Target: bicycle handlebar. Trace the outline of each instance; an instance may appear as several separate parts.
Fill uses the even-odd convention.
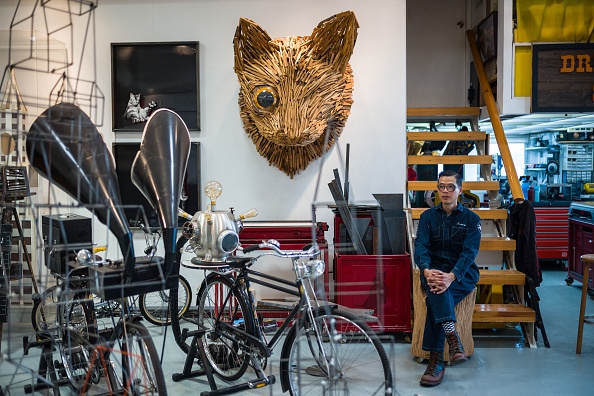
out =
[[[137,227],[141,229],[145,234],[151,235],[154,233],[159,233],[161,229],[160,227],[149,227],[145,225],[144,224],[141,220],[131,220],[133,219],[129,220],[129,225],[132,227]]]
[[[267,255],[272,255],[285,258],[314,257],[320,253],[319,246],[315,243],[311,243],[307,245],[301,250],[281,250],[279,246],[277,241],[269,240],[255,245],[251,245],[247,247],[240,249],[245,253],[249,253],[258,250],[269,249],[273,251],[262,254],[262,256]]]

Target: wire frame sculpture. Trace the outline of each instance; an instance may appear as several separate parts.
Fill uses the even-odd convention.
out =
[[[47,96],[48,102],[46,107],[62,102],[70,102],[80,107],[87,112],[97,126],[102,126],[104,115],[104,95],[96,83],[96,66],[92,70],[89,76],[83,74],[83,58],[94,58],[96,54],[95,47],[94,12],[98,5],[99,0],[37,0],[33,3],[18,2],[9,29],[8,63],[5,68],[0,84],[2,88],[12,72],[16,70],[17,75],[31,73],[38,75],[42,74],[56,77],[54,86]],[[65,57],[56,53],[56,35],[68,34],[71,38]],[[36,104],[38,99],[37,91],[30,96],[24,93],[25,103]],[[84,34],[74,34],[74,27],[82,21],[84,25]],[[80,55],[77,70],[72,70],[78,55]],[[82,43],[77,42],[82,38]]]
[[[349,64],[357,36],[358,23],[353,12],[347,11],[331,17],[319,23],[310,36],[295,36],[273,39],[257,23],[245,18],[241,18],[234,37],[235,69],[240,85],[239,102],[241,116],[245,131],[255,145],[258,152],[273,165],[292,178],[331,148],[342,132],[351,109],[353,88],[353,72]],[[325,142],[325,133],[328,129],[330,138]]]
[[[6,86],[4,92],[0,93],[0,133],[7,144],[3,145],[1,161],[2,165],[10,165],[8,164],[20,165],[26,162],[24,147],[24,134],[26,131],[26,126],[27,108],[22,98],[16,79],[14,70],[10,70]],[[11,157],[13,150],[17,155]],[[8,134],[13,139],[11,143]],[[5,150],[9,145],[11,147]]]

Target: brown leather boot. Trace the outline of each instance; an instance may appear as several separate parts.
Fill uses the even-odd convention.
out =
[[[443,360],[443,352],[430,352],[429,361],[427,368],[424,373],[420,381],[420,385],[430,387],[436,386],[440,384],[444,375],[445,370],[445,366]]]
[[[451,366],[460,364],[467,361],[468,358],[464,351],[463,346],[459,337],[458,333],[455,331],[451,333],[446,333],[446,339],[448,343],[449,349],[449,363]]]

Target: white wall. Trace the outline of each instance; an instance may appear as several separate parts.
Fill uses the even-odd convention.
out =
[[[472,28],[467,21],[467,0],[407,0],[406,36],[407,50],[406,54],[408,87],[407,92],[408,107],[463,107],[468,106],[467,95],[467,82],[469,78],[469,64],[466,40],[466,30]]]
[[[405,189],[406,152],[405,135],[406,83],[405,44],[406,0],[377,0],[370,2],[351,0],[175,0],[101,0],[95,14],[97,84],[106,96],[104,123],[99,129],[109,147],[113,141],[140,140],[140,134],[126,133],[115,135],[111,127],[111,83],[110,42],[152,42],[194,40],[200,41],[200,58],[201,132],[192,132],[192,140],[201,142],[202,152],[202,181],[219,180],[223,185],[224,191],[218,202],[219,209],[232,206],[240,212],[256,206],[260,214],[257,220],[310,220],[312,203],[318,182],[319,159],[292,180],[261,157],[243,130],[237,102],[239,86],[233,70],[233,36],[240,17],[246,17],[259,23],[271,36],[308,35],[319,22],[332,15],[345,10],[353,10],[360,24],[358,39],[350,62],[355,75],[354,105],[339,143],[342,159],[336,147],[329,154],[320,177],[318,202],[332,201],[327,185],[333,178],[332,170],[344,160],[345,144],[350,143],[350,177],[352,196],[357,201],[373,200],[371,193],[403,193]],[[84,16],[74,18],[75,30],[73,78],[77,71],[86,20]],[[8,30],[18,0],[2,0],[0,4],[0,30]],[[92,78],[95,68],[88,45],[81,69],[83,78]],[[318,211],[318,221],[332,221],[331,212],[323,205]],[[37,30],[44,31],[42,12],[38,10],[35,21]],[[70,37],[65,30],[57,35],[70,48]],[[21,6],[24,11],[33,4],[34,0],[22,0]]]

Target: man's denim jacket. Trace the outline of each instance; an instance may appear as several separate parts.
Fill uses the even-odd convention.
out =
[[[459,203],[448,217],[441,204],[422,213],[419,220],[415,245],[414,258],[422,274],[425,269],[438,269],[445,272],[453,272],[459,281],[467,275],[476,282],[479,278],[478,268],[474,261],[479,250],[481,235],[481,225],[479,216]]]

